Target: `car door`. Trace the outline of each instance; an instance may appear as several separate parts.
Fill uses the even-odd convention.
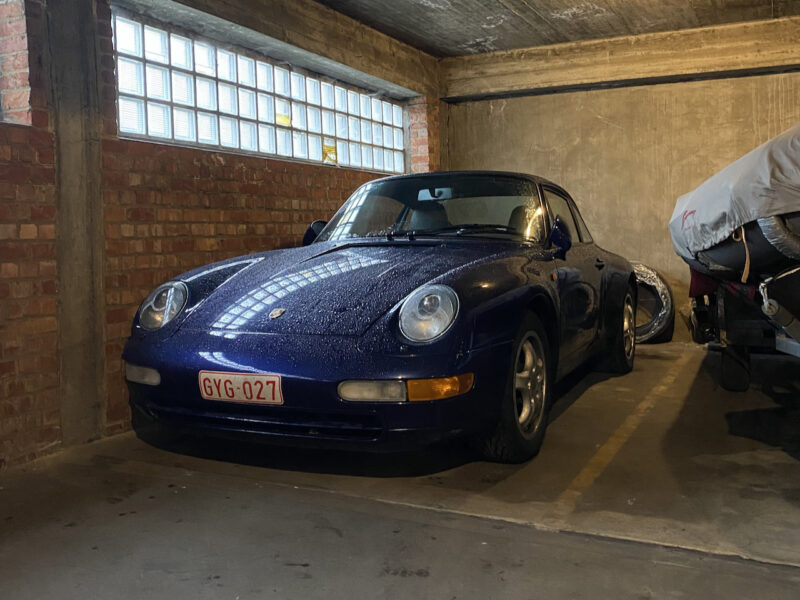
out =
[[[586,358],[586,351],[596,338],[599,324],[599,302],[603,269],[605,265],[600,259],[590,238],[585,240],[588,235],[588,229],[582,237],[581,232],[585,227],[576,210],[572,201],[564,191],[554,187],[543,186],[543,193],[547,206],[549,223],[551,227],[556,215],[560,217],[571,237],[572,246],[563,260],[557,258],[555,262],[558,288],[561,303],[560,320],[562,336],[561,345],[561,357],[562,371],[570,370]]]

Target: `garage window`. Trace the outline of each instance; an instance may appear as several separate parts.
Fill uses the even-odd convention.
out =
[[[125,13],[114,13],[114,39],[118,94],[118,129],[121,137],[141,138],[177,144],[207,147],[386,172],[405,172],[403,117],[403,106],[362,90],[272,61],[265,57],[150,23]]]

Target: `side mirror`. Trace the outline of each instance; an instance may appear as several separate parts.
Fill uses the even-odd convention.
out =
[[[305,233],[302,241],[302,245],[306,246],[310,244],[315,240],[326,225],[328,221],[320,220],[316,220],[309,226]]]
[[[555,257],[564,260],[572,245],[571,236],[561,217],[557,215],[554,220],[553,225],[549,234],[546,247],[555,249]]]

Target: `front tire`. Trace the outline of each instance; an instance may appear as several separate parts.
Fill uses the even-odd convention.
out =
[[[506,463],[520,463],[533,458],[540,450],[548,423],[550,403],[550,389],[552,369],[547,334],[539,319],[530,313],[525,318],[515,339],[506,387],[503,394],[500,418],[494,430],[482,440],[482,449],[486,459]]]

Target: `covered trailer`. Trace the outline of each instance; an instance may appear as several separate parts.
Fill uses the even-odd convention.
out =
[[[692,299],[691,321],[693,337],[699,343],[711,343],[722,351],[721,384],[728,389],[746,389],[749,384],[749,357],[751,352],[781,352],[800,357],[800,123],[786,132],[760,146],[711,177],[693,191],[678,198],[669,226],[674,248],[691,269],[690,295]]]

